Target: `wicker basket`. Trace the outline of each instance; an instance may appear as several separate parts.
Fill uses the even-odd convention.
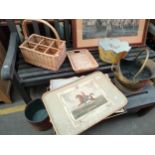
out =
[[[47,22],[43,20],[35,20],[37,19],[33,20],[44,24],[50,28],[53,32],[56,38],[57,39],[53,39],[35,34],[33,34],[29,37],[28,38],[27,32],[26,25],[28,21],[33,21],[31,20],[24,20],[22,24],[23,33],[25,38],[25,40],[19,47],[26,62],[30,63],[30,64],[45,68],[51,70],[55,71],[59,70],[60,67],[64,61],[66,57],[66,46],[65,41],[60,40],[60,38],[57,32],[54,27]]]

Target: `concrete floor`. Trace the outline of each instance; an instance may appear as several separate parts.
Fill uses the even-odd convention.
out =
[[[101,122],[96,125],[83,133],[81,134],[94,135],[151,135],[155,134],[155,108],[145,115],[141,117],[139,117],[135,114],[126,115],[115,118]],[[52,128],[46,131],[38,131],[33,128],[26,120],[23,111],[19,111],[21,112],[10,113],[6,115],[0,115],[0,134],[3,135],[50,135],[55,134],[53,129]],[[0,109],[10,108],[14,107],[25,104],[24,103],[14,90],[13,97],[14,103],[12,104],[2,104],[0,105]],[[31,93],[34,98],[38,96],[44,92],[46,88],[45,87],[41,88],[37,88],[31,89]]]

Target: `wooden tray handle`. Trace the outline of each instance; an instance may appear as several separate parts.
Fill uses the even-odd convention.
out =
[[[50,28],[54,34],[57,40],[58,38],[60,40],[59,34],[57,32],[55,28],[46,21],[45,20],[37,19],[26,19],[24,20],[23,20],[22,24],[22,28],[25,40],[26,39],[28,39],[27,28],[27,22],[32,21],[34,21],[39,22],[44,24]]]

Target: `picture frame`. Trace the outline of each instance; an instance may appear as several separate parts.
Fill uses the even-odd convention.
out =
[[[102,73],[98,71],[99,72],[94,72],[90,74],[60,88],[47,92],[43,94],[42,99],[49,116],[51,122],[56,133],[56,134],[67,135],[79,134],[86,130],[105,119],[111,116],[119,110],[126,106],[127,102],[126,96],[120,91],[116,87],[111,81],[108,75]]]
[[[135,46],[140,46],[145,45],[148,26],[149,20],[145,19],[75,19],[73,21],[72,19],[72,24],[73,44],[73,48],[92,48],[97,47],[100,39],[107,38],[117,38],[124,41],[128,41],[130,45]]]

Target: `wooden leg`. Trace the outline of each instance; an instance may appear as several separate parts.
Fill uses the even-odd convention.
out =
[[[31,100],[31,97],[30,96],[26,90],[19,82],[19,78],[16,72],[15,71],[13,79],[13,83],[17,89],[19,93],[27,105]]]
[[[0,79],[0,101],[7,103],[12,103],[11,99],[10,98],[10,88],[11,84],[10,81],[5,81]]]
[[[0,101],[1,101],[5,103],[12,103],[12,102],[9,96],[5,96],[7,95],[5,94],[0,90]]]

